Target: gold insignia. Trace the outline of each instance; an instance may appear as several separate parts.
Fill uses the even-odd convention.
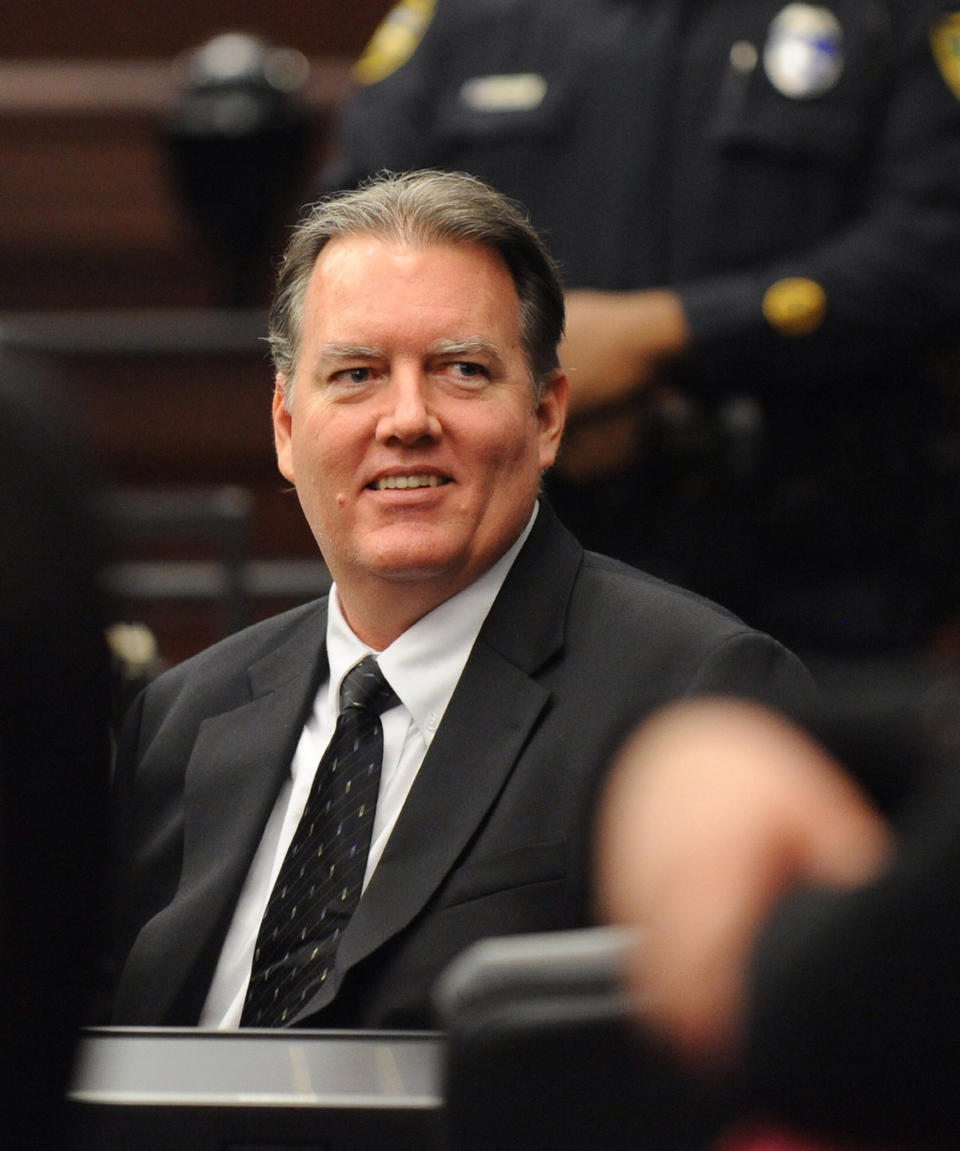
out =
[[[421,41],[434,14],[436,0],[400,0],[379,25],[353,70],[354,76],[360,84],[369,85],[384,79],[395,71],[412,56]]]
[[[762,306],[763,315],[771,326],[784,336],[797,337],[809,335],[819,327],[825,316],[827,308],[827,298],[822,286],[810,279],[797,277],[779,280],[768,288],[764,296]]]
[[[931,25],[930,39],[933,55],[943,79],[956,97],[960,100],[960,12],[946,13]]]

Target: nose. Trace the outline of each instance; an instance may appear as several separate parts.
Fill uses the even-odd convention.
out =
[[[410,368],[396,368],[392,372],[389,387],[385,390],[386,404],[377,426],[377,437],[383,442],[397,441],[405,445],[411,445],[425,439],[431,440],[439,438],[441,430],[440,421],[434,410],[428,382],[421,370]]]

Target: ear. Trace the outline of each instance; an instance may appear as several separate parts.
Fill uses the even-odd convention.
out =
[[[542,396],[537,407],[539,430],[540,470],[545,470],[553,465],[558,452],[566,419],[569,386],[567,377],[563,370],[558,368],[552,372],[545,382]]]
[[[291,382],[282,372],[276,375],[272,407],[274,438],[278,469],[286,479],[295,484],[295,478],[292,453],[292,415],[285,405],[285,391]]]

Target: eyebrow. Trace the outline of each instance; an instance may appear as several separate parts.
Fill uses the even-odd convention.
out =
[[[382,349],[364,345],[330,343],[322,345],[317,349],[316,357],[318,361],[329,359],[381,359],[386,357]]]
[[[480,337],[471,337],[463,340],[447,339],[439,339],[428,345],[425,351],[427,357],[472,356],[484,356],[497,366],[502,366],[503,358],[496,345]],[[329,343],[319,346],[316,355],[317,362],[328,360],[372,359],[377,360],[388,359],[387,353],[380,347],[352,344]]]
[[[487,358],[499,365],[503,364],[502,356],[496,345],[480,337],[472,337],[462,340],[440,339],[430,344],[427,349],[427,354],[431,356],[457,356],[461,357],[482,356]]]

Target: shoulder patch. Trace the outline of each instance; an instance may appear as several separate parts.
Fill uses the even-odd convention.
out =
[[[956,97],[960,100],[960,11],[945,14],[931,24],[930,39],[933,55],[943,79]]]
[[[436,5],[436,0],[400,0],[379,25],[353,69],[356,80],[363,85],[370,85],[384,79],[395,71],[411,57],[419,45],[432,19]]]

